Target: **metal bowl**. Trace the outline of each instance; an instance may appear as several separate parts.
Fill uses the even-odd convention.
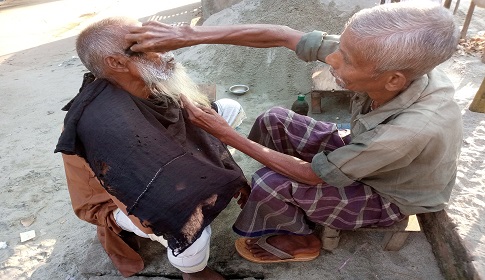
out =
[[[248,86],[244,85],[234,85],[229,88],[229,90],[230,92],[236,95],[242,95],[248,92],[249,88]]]

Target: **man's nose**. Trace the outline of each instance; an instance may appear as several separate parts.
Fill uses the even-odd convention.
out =
[[[337,69],[338,67],[339,60],[338,59],[338,55],[336,51],[328,55],[327,56],[325,59],[325,63],[326,63],[331,66],[333,67],[331,68]]]

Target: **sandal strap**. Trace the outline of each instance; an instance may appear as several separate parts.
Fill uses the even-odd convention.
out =
[[[271,235],[269,236],[264,236],[258,239],[259,240],[255,243],[265,250],[270,253],[283,260],[288,259],[292,259],[295,257],[273,246],[267,242],[267,239],[272,236],[274,236],[275,235]]]

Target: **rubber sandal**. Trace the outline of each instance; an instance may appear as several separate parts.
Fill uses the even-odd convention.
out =
[[[259,238],[256,244],[268,252],[274,255],[280,259],[276,260],[262,260],[258,258],[253,256],[251,252],[247,249],[246,244],[246,240],[249,240],[251,238],[240,238],[235,241],[235,247],[240,256],[249,261],[262,264],[269,263],[297,262],[300,261],[310,261],[316,259],[319,255],[319,251],[312,253],[303,253],[291,255],[273,246],[267,242],[267,238],[272,236],[265,236],[260,238]]]

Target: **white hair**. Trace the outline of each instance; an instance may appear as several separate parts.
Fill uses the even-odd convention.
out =
[[[76,43],[76,50],[81,61],[89,71],[90,71],[98,78],[105,78],[104,67],[104,58],[115,53],[125,53],[123,48],[126,44],[124,39],[124,35],[126,32],[123,27],[137,22],[133,19],[125,17],[112,17],[110,18],[106,18],[92,24],[82,31],[77,38]]]
[[[76,48],[79,58],[88,70],[91,71],[96,78],[105,78],[112,81],[112,78],[107,76],[104,70],[104,58],[111,55],[116,54],[129,55],[125,53],[126,43],[124,36],[127,32],[125,26],[137,24],[137,20],[127,17],[110,17],[94,23],[89,26],[81,32],[76,41]],[[167,69],[157,69],[158,66],[142,56],[134,56],[133,58],[147,86],[154,97],[165,96],[178,104],[180,101],[180,95],[183,94],[196,103],[203,106],[210,107],[210,103],[207,97],[199,91],[196,85],[194,84],[181,65],[177,65],[173,70]],[[159,57],[165,57],[161,53]]]
[[[406,71],[413,79],[431,71],[436,66],[450,58],[455,51],[459,40],[459,30],[450,11],[439,5],[428,1],[409,1],[402,3],[396,3],[381,5],[372,8],[359,11],[347,22],[345,31],[350,32],[354,43],[362,49],[362,55],[367,61],[375,63],[375,75],[390,70]]]

